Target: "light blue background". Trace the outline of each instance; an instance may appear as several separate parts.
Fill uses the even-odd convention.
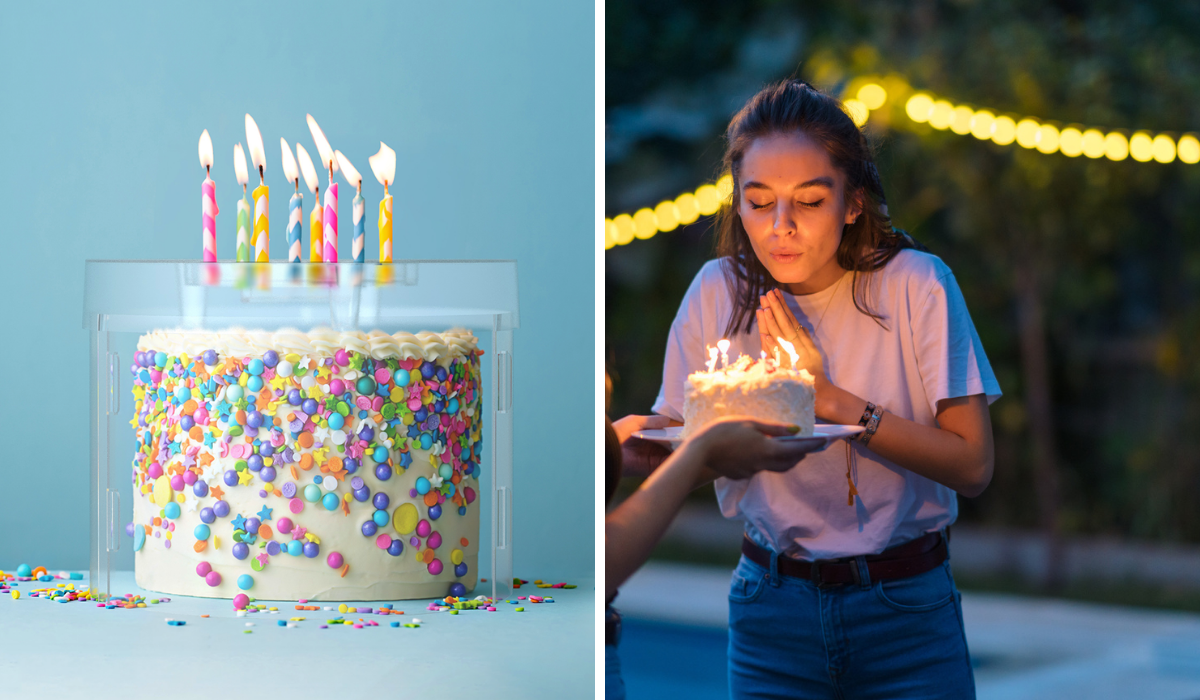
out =
[[[594,507],[594,7],[588,3],[519,0],[480,2],[160,3],[131,7],[16,4],[6,7],[0,27],[0,200],[3,206],[5,272],[0,278],[6,341],[0,344],[0,440],[7,448],[0,464],[0,570],[23,562],[55,568],[87,568],[88,335],[81,327],[84,259],[199,259],[201,253],[199,135],[207,128],[214,142],[219,258],[232,259],[238,188],[232,166],[233,143],[245,141],[243,114],[252,114],[263,133],[271,197],[272,259],[285,258],[288,186],[280,164],[278,138],[301,143],[317,158],[303,115],[312,112],[330,140],[364,174],[369,259],[377,256],[376,211],[382,191],[366,162],[383,140],[397,152],[394,247],[396,259],[516,258],[520,277],[521,327],[515,334],[514,574],[560,580],[594,572]],[[350,189],[341,180],[341,259],[350,257]],[[307,260],[309,193],[304,223]]]

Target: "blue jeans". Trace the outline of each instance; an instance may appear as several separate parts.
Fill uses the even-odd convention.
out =
[[[949,560],[928,572],[899,580],[867,581],[865,562],[859,558],[862,583],[818,586],[807,580],[782,576],[742,557],[733,575],[729,597],[729,683],[732,698],[825,698],[841,700],[915,698],[975,698],[974,682],[962,619],[960,596],[952,578]]]
[[[617,646],[612,644],[605,644],[605,700],[625,700],[626,696],[625,688],[621,674]]]

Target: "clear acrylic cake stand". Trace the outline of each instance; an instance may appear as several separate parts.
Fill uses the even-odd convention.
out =
[[[155,329],[219,330],[234,327],[257,330],[327,326],[337,330],[440,331],[457,327],[471,329],[480,339],[480,347],[488,351],[483,358],[485,456],[481,490],[492,495],[482,520],[484,538],[490,524],[491,552],[489,573],[490,596],[504,599],[512,594],[512,373],[513,331],[519,324],[516,261],[404,261],[392,263],[207,263],[192,261],[88,261],[85,268],[84,326],[91,334],[90,588],[107,599],[113,570],[122,554],[129,563],[132,543],[122,541],[132,507],[130,471],[134,445],[132,432],[128,374],[136,335]],[[486,583],[474,589],[488,594]]]

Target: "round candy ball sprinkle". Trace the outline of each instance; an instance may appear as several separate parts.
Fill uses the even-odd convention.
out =
[[[236,583],[239,589],[244,590],[250,590],[254,585],[254,581],[253,577],[247,574],[243,574],[238,577]]]
[[[262,361],[265,366],[271,368],[276,367],[279,361],[278,353],[272,349],[268,349],[263,355]]]
[[[245,520],[244,527],[245,531],[250,534],[257,534],[261,523],[258,517],[252,517]]]
[[[403,553],[404,548],[402,540],[397,539],[392,540],[387,549],[388,553],[393,556],[398,556]]]
[[[303,494],[305,500],[311,503],[314,503],[322,499],[321,488],[314,484],[310,484],[305,487]]]
[[[219,500],[213,504],[212,509],[215,515],[219,518],[226,517],[230,511],[230,507],[227,501]]]
[[[293,540],[288,543],[287,548],[288,554],[292,556],[300,556],[303,552],[303,546],[299,540]]]
[[[328,511],[333,511],[337,509],[341,501],[341,500],[336,493],[331,492],[325,494],[322,499],[322,506]]]
[[[264,466],[259,473],[259,478],[263,481],[267,483],[273,482],[277,475],[275,469],[270,466]]]
[[[377,478],[382,481],[386,481],[392,477],[392,468],[386,464],[378,464],[375,471]]]
[[[306,558],[316,558],[319,554],[319,545],[310,541],[303,544],[303,553]]]
[[[461,582],[454,582],[450,584],[448,594],[455,597],[461,597],[467,594],[466,588]]]
[[[294,524],[290,518],[284,517],[276,521],[275,529],[282,534],[288,534],[293,530]]]
[[[380,527],[385,527],[390,519],[390,516],[386,510],[377,510],[373,513],[372,520]]]
[[[198,576],[202,577],[206,577],[212,570],[211,564],[207,561],[203,561],[196,565],[196,572]]]
[[[436,504],[429,507],[428,512],[429,518],[432,520],[436,520],[440,517],[442,513],[442,509],[440,505]]]
[[[427,569],[430,574],[435,576],[440,574],[443,570],[443,564],[439,559],[435,558],[429,562]]]
[[[236,486],[238,483],[238,473],[234,470],[226,470],[223,475],[223,480],[226,486]]]
[[[232,553],[235,558],[239,560],[245,560],[249,554],[249,547],[243,542],[236,542],[232,548]]]
[[[233,605],[236,610],[245,610],[249,604],[249,598],[246,594],[240,593],[233,597]]]
[[[209,526],[206,524],[200,523],[194,529],[194,535],[197,540],[206,540],[210,537],[211,533]]]
[[[344,561],[343,556],[338,552],[335,551],[328,554],[326,558],[326,563],[330,568],[337,569],[343,565]]]
[[[374,506],[378,509],[386,509],[390,502],[390,500],[386,493],[381,492],[377,492],[374,496],[372,501]]]
[[[209,492],[208,484],[202,481],[197,481],[193,486],[193,492],[196,497],[201,498],[206,497]]]
[[[222,578],[218,572],[214,571],[210,571],[205,577],[205,583],[211,587],[215,587],[221,584]]]
[[[377,530],[377,526],[374,520],[368,520],[362,523],[361,530],[363,535],[368,537],[376,535]]]
[[[164,506],[164,516],[169,519],[173,520],[179,518],[181,511],[179,504],[175,501],[171,501]]]

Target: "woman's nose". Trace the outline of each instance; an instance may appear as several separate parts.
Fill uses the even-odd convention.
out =
[[[795,212],[793,205],[789,202],[784,202],[782,200],[776,208],[776,214],[773,229],[777,235],[790,235],[795,233],[796,229],[794,216]]]

